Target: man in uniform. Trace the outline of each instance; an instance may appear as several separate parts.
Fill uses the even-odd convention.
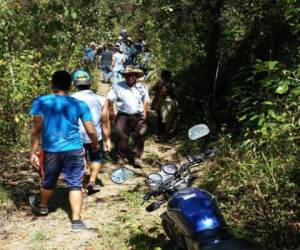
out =
[[[143,76],[143,70],[128,66],[123,73],[125,80],[115,84],[108,94],[109,105],[111,110],[114,102],[116,102],[117,110],[117,114],[111,113],[116,123],[115,127],[117,136],[116,150],[117,162],[121,165],[125,163],[124,159],[128,158],[133,161],[134,166],[143,166],[142,160],[140,159],[144,149],[144,144],[146,129],[147,106],[150,100],[148,90],[145,85],[144,85],[136,80]],[[133,139],[133,144],[129,148],[128,140],[131,135]]]

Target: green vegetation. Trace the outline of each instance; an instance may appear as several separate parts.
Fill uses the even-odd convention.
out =
[[[40,230],[35,232],[34,231],[33,237],[33,241],[43,241],[49,239],[49,235],[47,235],[44,231]]]
[[[299,158],[300,108],[299,103],[300,89],[299,5],[294,1],[218,1],[166,1],[162,3],[155,1],[144,1],[141,7],[135,9],[135,16],[129,18],[125,15],[123,21],[132,24],[132,31],[138,29],[145,36],[156,56],[156,61],[160,67],[168,67],[174,72],[174,76],[178,83],[178,99],[181,110],[181,130],[186,131],[190,124],[194,124],[198,121],[208,123],[212,129],[212,133],[220,138],[217,144],[223,144],[223,149],[216,162],[203,167],[205,174],[201,187],[207,188],[218,197],[222,210],[230,225],[238,235],[251,237],[261,242],[265,249],[273,249],[296,248],[299,244],[299,213],[297,216],[297,191],[299,187]],[[187,152],[192,147],[197,151],[205,146],[202,141],[191,145],[182,144],[182,152]]]
[[[10,199],[10,196],[7,190],[0,186],[0,208],[1,206],[2,205],[8,203]]]
[[[28,1],[1,1],[0,6],[0,37],[1,42],[0,49],[1,53],[0,60],[1,84],[2,94],[0,98],[0,120],[2,125],[0,129],[0,141],[1,153],[5,148],[17,145],[28,145],[29,118],[27,114],[32,101],[36,96],[50,92],[50,84],[51,74],[56,70],[65,68],[71,71],[80,66],[80,59],[82,59],[84,46],[88,43],[92,41],[102,42],[108,40],[108,33],[105,32],[110,26],[110,22],[103,13],[109,14],[108,6],[104,3],[100,5],[97,1],[91,1],[87,2],[81,1],[74,3],[71,1],[39,1],[32,0]]]
[[[147,154],[146,157],[146,161],[148,165],[153,167],[154,166],[160,163],[161,161],[161,160],[158,154],[154,152],[151,152]]]
[[[142,198],[142,194],[138,192],[127,190],[121,192],[122,197],[125,199],[129,206],[135,208],[139,208],[143,199]]]
[[[265,249],[291,249],[299,246],[299,219],[298,206],[300,143],[300,35],[300,9],[298,0],[261,1],[189,0],[172,1],[144,0],[115,1],[107,0],[78,1],[44,0],[13,1],[9,0],[0,2],[0,68],[2,93],[0,97],[0,165],[7,165],[8,157],[14,158],[22,150],[29,147],[30,122],[28,110],[35,96],[49,92],[50,75],[56,70],[65,68],[71,71],[80,65],[84,46],[91,41],[102,43],[114,40],[121,27],[127,27],[133,40],[140,38],[146,41],[155,57],[154,74],[161,68],[170,68],[178,85],[178,98],[181,119],[178,123],[178,131],[184,132],[192,124],[199,122],[208,123],[215,137],[219,135],[219,142],[224,148],[216,161],[204,167],[205,177],[201,185],[217,196],[228,222],[237,234],[259,240]],[[136,193],[125,192],[121,194],[132,207],[137,207],[141,199]],[[5,190],[0,188],[0,203],[5,203],[8,197]],[[141,240],[143,232],[134,229],[137,241]],[[150,241],[142,240],[137,249],[144,247]],[[192,147],[198,149],[205,147],[202,142]],[[157,158],[153,154],[151,161],[156,162]],[[190,149],[183,144],[183,151]]]

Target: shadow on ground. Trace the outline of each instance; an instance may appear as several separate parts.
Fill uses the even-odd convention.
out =
[[[157,237],[153,237],[148,235],[144,233],[136,233],[131,236],[128,240],[128,245],[134,249],[139,250],[148,250],[158,248],[164,250],[173,250],[175,247],[172,243],[171,241],[167,240],[165,235],[160,233]]]

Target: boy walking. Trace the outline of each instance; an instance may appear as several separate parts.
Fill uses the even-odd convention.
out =
[[[91,112],[86,104],[72,97],[68,96],[71,86],[72,79],[70,74],[64,70],[55,72],[52,77],[52,88],[54,93],[36,98],[33,103],[30,113],[33,117],[31,152],[30,153],[30,161],[35,170],[39,170],[42,178],[39,196],[30,196],[30,204],[33,210],[40,215],[48,215],[48,202],[52,196],[55,185],[61,172],[64,172],[64,179],[70,190],[69,195],[69,199],[71,207],[72,231],[79,231],[86,228],[81,219],[82,197],[82,179],[84,172],[84,155],[79,130],[79,118],[83,123],[85,128],[91,140],[91,147],[93,152],[99,151],[99,146],[96,133],[93,125]],[[38,145],[42,140],[42,150],[40,150],[40,160],[37,154],[38,150]]]

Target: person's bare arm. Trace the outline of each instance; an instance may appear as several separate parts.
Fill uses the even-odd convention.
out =
[[[34,114],[33,119],[33,123],[31,133],[31,145],[30,158],[30,162],[35,170],[38,170],[40,166],[39,159],[38,155],[37,157],[37,153],[38,147],[40,142],[43,129],[43,120],[42,116],[35,116]]]
[[[116,119],[116,114],[114,113],[113,106],[113,102],[109,100],[108,101],[108,108],[110,120],[115,121]]]
[[[156,106],[156,110],[158,110],[160,108],[162,101],[167,95],[167,90],[165,86],[161,86],[159,92],[157,101]]]
[[[92,122],[93,121],[85,121],[83,124],[88,135],[92,142],[91,146],[92,150],[92,151],[96,151],[99,150],[99,146],[96,132],[94,128],[94,126]]]
[[[145,121],[147,117],[148,107],[148,103],[146,102],[144,102],[143,105],[144,110],[143,114],[143,118]]]
[[[115,64],[115,59],[113,55],[112,60],[112,62],[110,68],[111,72],[112,71]]]
[[[111,142],[110,138],[111,132],[110,124],[109,113],[109,102],[107,99],[104,104],[104,105],[101,116],[102,125],[102,129],[104,137],[104,151],[110,151],[111,149]]]

